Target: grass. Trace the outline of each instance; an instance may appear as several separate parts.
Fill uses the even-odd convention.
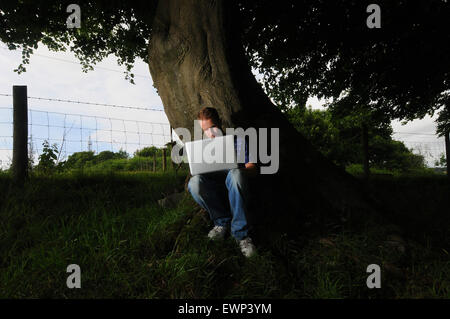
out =
[[[148,171],[153,169],[153,157],[145,157],[136,156],[126,159],[111,159],[100,162],[96,164],[89,162],[84,165],[84,170],[89,172],[116,171],[128,172],[131,171]],[[155,171],[162,171],[163,167],[163,159],[161,155],[157,155],[155,163]],[[175,169],[170,160],[170,154],[168,151],[167,155],[166,170],[170,172],[175,170]],[[187,164],[183,163],[183,167],[186,168]]]
[[[36,176],[20,191],[11,187],[8,175],[0,173],[0,298],[450,298],[450,264],[447,214],[441,210],[448,197],[448,181],[435,177],[380,177],[372,179],[370,186],[395,212],[394,220],[406,229],[407,251],[403,253],[386,241],[390,229],[369,220],[355,228],[350,228],[344,225],[300,225],[298,234],[275,234],[270,241],[255,240],[258,247],[258,254],[249,259],[243,257],[233,239],[228,237],[224,242],[209,242],[205,236],[211,225],[207,214],[198,208],[188,194],[176,207],[168,210],[157,205],[157,200],[175,189],[182,189],[186,174],[137,172],[101,173],[74,171],[69,174],[58,174],[51,176]],[[367,265],[376,263],[382,268],[382,289],[367,289]],[[81,289],[68,289],[66,266],[77,263],[81,269]]]

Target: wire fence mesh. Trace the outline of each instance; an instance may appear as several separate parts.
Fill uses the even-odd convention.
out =
[[[162,149],[172,138],[171,125],[166,121],[157,120],[153,121],[137,120],[130,120],[114,117],[51,111],[44,111],[44,106],[37,105],[28,109],[28,145],[30,156],[36,162],[43,149],[43,142],[48,141],[50,145],[55,144],[59,151],[61,161],[65,160],[73,153],[85,151],[91,151],[97,154],[106,150],[114,152],[123,151],[130,155],[146,147],[154,146]],[[12,161],[13,139],[13,106],[0,106],[0,167],[4,169],[9,167]],[[120,106],[115,107],[130,108],[129,113],[134,109],[145,110],[148,119],[155,118],[156,112],[160,113],[163,111],[156,109]],[[59,100],[68,103],[79,103],[75,101]],[[96,103],[97,105],[112,106],[114,105]]]
[[[173,139],[170,124],[166,121],[155,121],[129,120],[121,118],[52,111],[44,111],[45,107],[36,104],[34,108],[28,108],[28,144],[30,155],[35,162],[42,152],[44,140],[57,145],[61,161],[65,160],[73,153],[85,151],[91,151],[97,154],[106,150],[114,152],[121,150],[131,155],[136,151],[146,147],[154,146],[158,148],[162,148]],[[401,141],[414,152],[424,156],[428,166],[433,166],[445,152],[445,140],[434,134],[419,132],[394,132],[393,138]],[[12,161],[13,139],[13,106],[0,106],[0,168],[8,168]],[[48,101],[61,103],[78,104],[93,106],[105,106],[126,109],[130,112],[134,110],[145,111],[149,119],[154,118],[156,114],[161,113],[160,109],[70,100],[36,97],[28,97],[29,100]],[[1,97],[12,98],[12,94],[0,94]]]

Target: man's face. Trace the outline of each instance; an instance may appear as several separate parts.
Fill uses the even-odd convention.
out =
[[[219,128],[213,123],[211,119],[206,119],[202,118],[201,120],[200,118],[200,125],[203,131],[208,138],[213,138],[218,135],[219,135]]]

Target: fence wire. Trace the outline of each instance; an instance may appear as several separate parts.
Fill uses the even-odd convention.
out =
[[[28,140],[30,157],[36,160],[43,151],[43,141],[48,141],[49,145],[56,144],[62,160],[66,160],[71,154],[84,151],[91,151],[97,154],[106,150],[114,152],[121,150],[129,154],[143,148],[152,146],[163,148],[171,139],[171,128],[168,122],[129,120],[111,117],[37,110],[28,108]],[[13,107],[0,107],[0,167],[7,168],[12,162],[13,138]],[[147,110],[151,118],[151,112],[161,112],[158,110]]]
[[[119,118],[70,113],[32,109],[28,109],[28,135],[30,156],[34,159],[40,155],[43,149],[43,142],[47,141],[51,144],[57,144],[61,158],[60,160],[66,160],[72,153],[84,151],[92,151],[97,154],[105,150],[114,151],[122,150],[128,153],[134,152],[145,147],[154,146],[160,148],[164,147],[166,143],[172,141],[170,123],[164,122],[133,120],[127,120]],[[401,141],[414,152],[424,156],[429,166],[433,165],[445,151],[445,143],[443,138],[438,138],[435,134],[419,132],[394,132],[393,138]],[[13,108],[9,106],[0,108],[0,168],[8,167],[12,161],[13,139]],[[39,97],[28,97],[28,99],[77,104],[84,104],[94,106],[104,106],[134,110],[147,111],[150,118],[154,114],[163,112],[160,109],[91,102]],[[4,97],[12,97],[11,94],[0,93]],[[422,138],[419,142],[416,138]]]

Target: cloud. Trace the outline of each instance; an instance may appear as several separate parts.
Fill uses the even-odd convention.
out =
[[[94,151],[99,144],[99,151],[112,148],[109,144],[101,141],[118,142],[112,147],[115,151],[122,147],[133,153],[141,145],[153,144],[161,145],[170,140],[168,120],[163,110],[162,102],[154,87],[147,64],[142,61],[137,61],[132,71],[139,75],[135,80],[135,86],[125,79],[124,69],[117,64],[114,56],[110,56],[96,66],[93,71],[84,74],[74,55],[70,52],[52,52],[40,45],[31,58],[26,72],[19,75],[12,71],[21,63],[21,52],[0,49],[0,67],[2,74],[0,81],[0,93],[12,94],[12,85],[27,85],[29,97],[39,97],[129,106],[140,108],[154,108],[162,111],[153,111],[122,108],[31,99],[28,100],[29,115],[29,124],[36,124],[28,129],[35,139],[36,148],[40,150],[43,139],[48,138],[61,141],[65,126],[67,131],[73,125],[72,131],[67,134],[66,139],[77,142],[66,143],[69,152],[87,150],[89,135],[92,141]],[[12,159],[11,151],[0,149],[0,158],[3,166]],[[12,120],[12,110],[0,109],[0,122]],[[0,107],[12,108],[12,97],[0,97]],[[0,125],[0,136],[12,136],[12,126]],[[12,146],[12,139],[0,138],[0,148],[8,148]],[[159,135],[152,136],[159,131],[167,135],[165,139]],[[115,132],[120,130],[140,132],[138,133],[127,133]],[[160,128],[162,124],[151,124],[142,122],[164,123],[164,128]],[[52,127],[48,132],[47,124],[60,127]],[[80,121],[84,124],[80,133]],[[138,129],[136,121],[141,121]],[[72,61],[73,63],[61,61],[63,60]],[[1,42],[0,47],[6,47]],[[77,115],[63,115],[58,113]]]

